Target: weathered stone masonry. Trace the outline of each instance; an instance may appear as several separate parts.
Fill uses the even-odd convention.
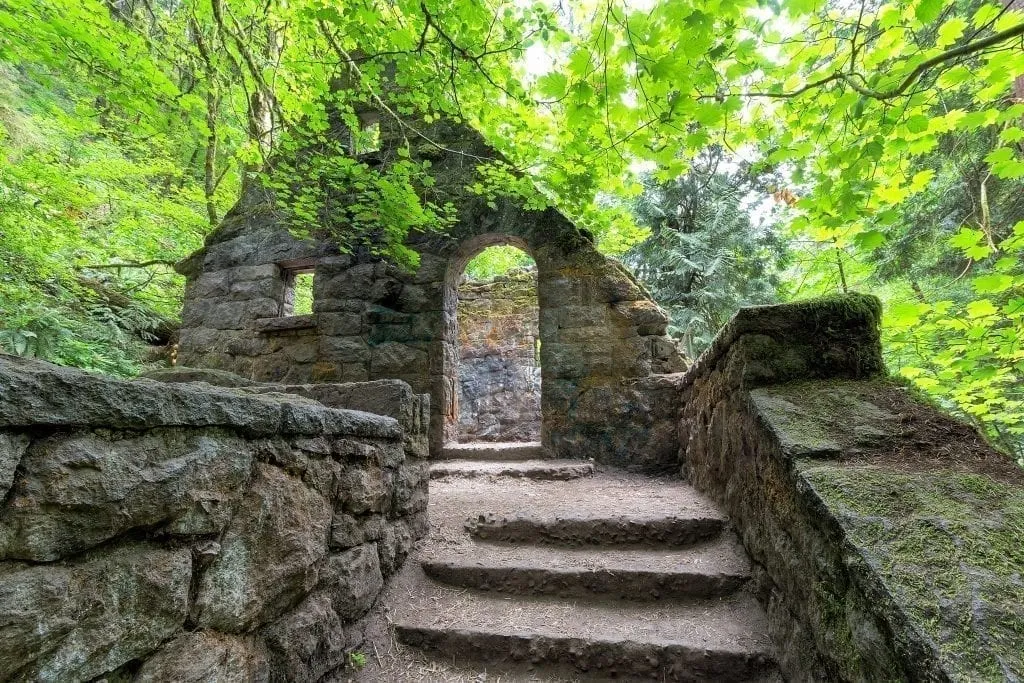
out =
[[[541,370],[539,362],[539,326],[535,270],[514,270],[487,281],[464,281],[459,286],[458,312],[459,332],[458,396],[458,437],[460,441],[539,441],[541,420],[540,402]]]
[[[542,379],[542,440],[553,454],[564,457],[590,458],[627,465],[635,460],[657,462],[664,468],[673,458],[674,448],[637,456],[637,447],[592,419],[591,407],[611,393],[640,390],[623,385],[659,373],[681,370],[682,361],[666,334],[667,317],[622,265],[600,254],[591,240],[556,210],[528,211],[511,198],[486,199],[463,191],[476,174],[465,158],[496,156],[474,130],[442,121],[426,129],[452,153],[429,147],[413,150],[414,158],[430,158],[439,190],[450,192],[460,219],[448,234],[412,235],[406,244],[420,255],[420,266],[409,273],[369,254],[339,255],[329,241],[303,241],[292,237],[271,198],[254,187],[208,239],[205,248],[179,266],[188,279],[179,357],[181,365],[224,369],[255,380],[292,383],[361,381],[388,378],[405,380],[417,392],[432,395],[431,453],[438,456],[443,444],[457,437],[457,285],[467,262],[488,246],[508,244],[525,250],[537,263]],[[314,314],[301,317],[280,317],[289,269],[314,268]],[[382,122],[383,155],[401,139],[401,133]]]
[[[721,502],[759,570],[759,595],[766,606],[783,668],[794,680],[1019,680],[1024,673],[1020,636],[1024,627],[1024,557],[1018,539],[1024,524],[1024,474],[1009,459],[988,447],[974,430],[917,401],[906,388],[884,377],[879,336],[880,305],[874,297],[853,296],[741,310],[688,372],[663,378],[664,384],[675,383],[682,469],[691,482]]]
[[[111,674],[136,681],[230,681],[315,680],[345,664],[347,653],[363,645],[364,615],[426,527],[426,402],[399,381],[357,387],[330,385],[288,388],[337,405],[349,403],[395,416],[331,408],[278,387],[219,388],[204,384],[166,384],[149,380],[120,381],[0,354],[0,622],[0,680],[89,680]],[[210,372],[197,378],[231,381]]]

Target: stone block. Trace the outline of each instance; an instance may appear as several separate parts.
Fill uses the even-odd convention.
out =
[[[331,527],[330,549],[334,551],[346,549],[362,544],[366,540],[363,518],[358,518],[343,512],[335,512]]]
[[[427,509],[428,498],[429,462],[422,460],[409,460],[401,465],[394,480],[394,492],[393,511],[395,515],[402,516]]]
[[[421,374],[425,376],[430,374],[429,369],[428,355],[425,350],[406,344],[395,342],[388,342],[371,347],[370,369],[372,377],[381,379],[395,377],[401,375]]]
[[[320,313],[341,312],[354,313],[361,313],[366,309],[367,305],[364,301],[357,299],[319,298],[314,295],[313,306],[313,313]]]
[[[321,248],[310,240],[301,240],[291,235],[286,229],[274,227],[253,226],[236,237],[206,246],[202,267],[204,271],[212,271],[241,266],[251,266],[272,265],[279,261],[317,255]]]
[[[370,359],[370,350],[366,342],[360,337],[325,337],[320,338],[319,359],[323,362],[331,362],[341,364],[357,364],[368,363]]]
[[[385,526],[381,539],[377,543],[381,572],[386,578],[393,573],[403,564],[416,539],[405,520],[398,520]]]
[[[390,506],[390,491],[391,479],[386,470],[378,466],[369,465],[365,466],[358,466],[352,465],[345,469],[338,480],[338,500],[346,511],[357,515],[369,512],[378,513],[387,513]]]
[[[0,432],[0,501],[4,500],[14,480],[15,472],[30,443],[29,437],[23,434],[11,432]]]
[[[275,681],[320,681],[328,674],[346,663],[348,643],[345,625],[335,611],[330,597],[326,591],[320,590],[309,595],[293,609],[259,632],[266,644],[270,656],[271,679]]]
[[[227,331],[205,327],[183,327],[180,332],[179,343],[179,350],[184,353],[193,352],[207,353],[212,351],[225,349],[228,343],[238,337],[238,333],[233,331]]]
[[[194,535],[219,533],[228,522],[251,471],[252,455],[245,440],[178,429],[170,429],[141,434],[84,433],[73,436],[60,435],[38,441],[22,459],[19,480],[0,520],[0,558],[51,561],[80,552],[134,528],[161,527],[170,534]]]
[[[230,268],[225,270],[211,271],[202,273],[187,282],[184,296],[188,299],[199,299],[229,295],[232,281]]]
[[[230,633],[243,633],[277,618],[298,599],[309,592],[317,582],[319,564],[326,557],[332,511],[327,501],[300,481],[269,465],[258,465],[258,475],[223,537],[221,551],[200,579],[193,617],[200,626]]]
[[[309,335],[292,339],[285,345],[284,352],[286,357],[295,363],[306,364],[312,364],[317,360],[320,345],[318,340],[315,336]]]
[[[181,629],[187,616],[192,563],[188,548],[169,550],[146,544],[128,544],[106,548],[68,564],[31,565],[16,563],[0,563],[0,614],[4,614],[0,642],[0,671],[17,675],[22,680],[67,681],[89,681],[134,660],[142,659]]]
[[[460,348],[458,344],[450,342],[446,339],[445,341],[431,343],[428,348],[429,362],[429,370],[431,375],[446,375],[453,372],[454,369],[458,367],[460,356]]]
[[[321,573],[320,587],[330,596],[335,611],[344,622],[350,622],[363,616],[370,608],[383,587],[383,581],[376,544],[368,543],[337,554],[330,555]]]
[[[419,284],[428,283],[443,283],[446,277],[447,271],[449,267],[449,258],[445,256],[435,254],[428,252],[420,252],[420,263],[412,278],[414,282]]]
[[[354,266],[332,277],[326,277],[320,282],[314,281],[314,299],[328,299],[357,300],[373,303],[396,301],[402,286],[401,281],[382,263],[368,263]]]
[[[322,335],[332,337],[341,337],[356,336],[362,334],[366,329],[363,322],[363,314],[351,312],[342,312],[340,313],[322,313],[318,315],[317,332]]]
[[[394,442],[385,442],[369,443],[364,440],[342,439],[334,439],[331,445],[334,456],[347,464],[362,465],[390,468],[397,466],[404,458],[404,452],[401,444]]]
[[[638,327],[640,335],[665,335],[669,320],[666,313],[655,303],[649,300],[638,300],[627,302],[620,302],[613,305],[613,309],[620,315],[626,318],[634,325]]]
[[[182,327],[194,328],[203,327],[210,329],[229,330],[243,330],[256,319],[274,317],[279,314],[280,302],[266,297],[240,301],[231,301],[204,299],[196,299],[186,302],[182,315]]]
[[[266,649],[257,639],[219,633],[211,631],[197,631],[182,634],[167,644],[146,660],[134,678],[134,683],[206,683],[213,681],[220,683],[268,683],[270,679],[269,661]]]

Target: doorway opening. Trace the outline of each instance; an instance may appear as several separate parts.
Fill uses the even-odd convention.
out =
[[[515,246],[502,245],[488,247],[469,260],[459,280],[457,289],[458,361],[455,372],[457,400],[453,417],[456,440],[461,443],[476,442],[538,442],[541,437],[541,375],[537,268],[531,256]]]

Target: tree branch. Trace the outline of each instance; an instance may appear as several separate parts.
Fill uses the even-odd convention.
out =
[[[158,265],[173,267],[177,262],[165,259],[153,259],[148,261],[138,262],[127,262],[104,264],[93,264],[80,266],[80,269],[109,269],[132,268],[146,268]]]
[[[854,90],[865,97],[883,101],[895,98],[906,92],[916,81],[933,68],[946,62],[973,54],[994,46],[1002,42],[1024,35],[1024,24],[1020,24],[983,39],[952,48],[922,62],[895,87],[884,92],[864,87],[853,79],[867,82],[864,77],[854,72],[837,71],[793,91],[787,92],[774,92],[758,91],[719,93],[712,95],[700,95],[697,99],[719,99],[729,96],[735,96],[753,98],[762,98],[789,99],[797,97],[809,91],[835,81],[842,81]]]

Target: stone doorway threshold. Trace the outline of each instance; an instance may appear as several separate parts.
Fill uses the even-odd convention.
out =
[[[518,461],[547,459],[551,457],[549,453],[540,442],[489,442],[477,441],[475,442],[453,443],[446,444],[442,450],[441,459],[448,460],[505,461]]]

